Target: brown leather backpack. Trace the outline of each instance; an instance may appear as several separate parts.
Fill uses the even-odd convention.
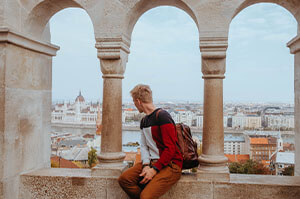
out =
[[[176,143],[179,149],[183,156],[183,164],[182,169],[190,169],[198,166],[199,165],[197,149],[197,143],[192,139],[192,135],[189,126],[186,125],[182,123],[177,123],[175,126],[177,133],[178,143]],[[158,115],[161,110],[160,108],[156,113],[156,120],[158,117]]]
[[[198,166],[199,165],[197,149],[197,144],[192,138],[191,132],[189,126],[186,125],[182,123],[177,123],[176,126],[177,135],[178,139],[178,145],[181,152],[183,156],[183,168],[181,169],[190,169]]]

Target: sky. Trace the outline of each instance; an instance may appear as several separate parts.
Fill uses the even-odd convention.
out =
[[[293,70],[294,58],[285,44],[297,35],[297,23],[293,16],[285,9],[274,4],[256,4],[245,9],[234,18],[230,26],[226,65],[226,70],[224,82],[224,102],[281,102],[294,103],[294,74]],[[190,16],[178,8],[165,6],[152,9],[141,16],[134,28],[131,40],[130,54],[123,80],[123,102],[130,102],[131,98],[129,92],[135,85],[141,83],[151,85],[154,101],[192,102],[203,102],[203,82],[201,70],[201,56],[199,48],[199,35],[196,25]],[[80,91],[86,100],[102,101],[103,84],[102,75],[95,45],[93,26],[89,17],[84,10],[77,8],[68,8],[57,13],[50,19],[51,37],[51,42],[61,48],[53,59],[52,88],[52,95],[53,101],[68,100],[74,100]]]

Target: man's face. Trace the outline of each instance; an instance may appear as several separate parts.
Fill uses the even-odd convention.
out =
[[[141,114],[143,112],[143,108],[141,104],[141,101],[138,99],[133,99],[133,101],[136,107]]]

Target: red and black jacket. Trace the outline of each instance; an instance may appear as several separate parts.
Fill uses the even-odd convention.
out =
[[[178,140],[177,139],[177,134],[174,121],[168,112],[161,109],[157,109],[150,114],[151,115],[146,115],[141,121],[140,127],[142,131],[141,144],[141,152],[143,164],[148,162],[148,160],[152,159],[158,156],[158,161],[153,166],[159,170],[160,170],[166,166],[171,162],[175,163],[182,168],[183,158],[181,153],[177,145]],[[160,110],[158,114],[157,113],[158,110]]]

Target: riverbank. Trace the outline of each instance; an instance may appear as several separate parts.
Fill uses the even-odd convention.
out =
[[[226,129],[225,127],[224,132],[226,134],[242,134],[246,131],[250,132],[254,132],[254,130],[242,130],[230,129]],[[123,126],[122,129],[124,131],[140,131],[140,128],[137,126]],[[190,127],[192,133],[198,134],[202,134],[202,128],[192,127]],[[280,133],[283,135],[294,135],[294,131],[281,131]],[[274,130],[275,131],[256,131],[259,132],[267,132],[265,133],[272,132],[279,132]]]

